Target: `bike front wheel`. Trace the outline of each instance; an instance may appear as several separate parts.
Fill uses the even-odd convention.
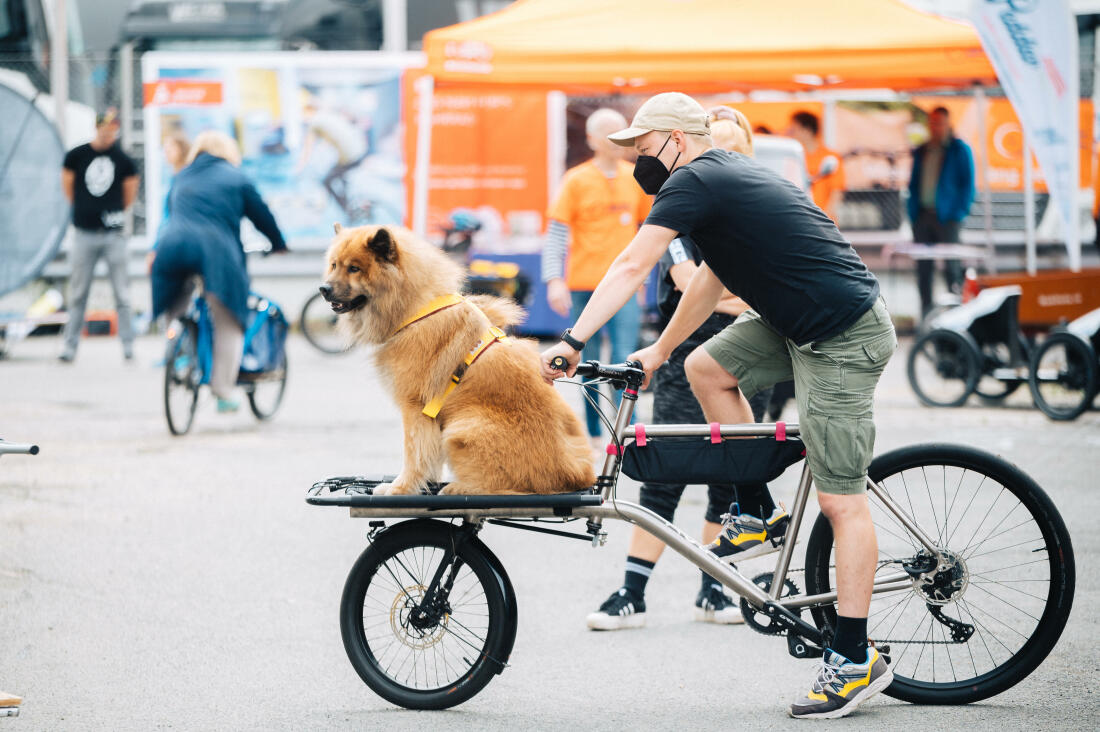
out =
[[[163,394],[166,419],[171,434],[178,436],[186,434],[192,426],[197,404],[200,385],[202,380],[202,369],[198,359],[197,344],[197,329],[194,323],[186,320],[180,320],[173,323],[165,354],[165,374]]]
[[[1051,419],[1068,421],[1075,419],[1090,406],[1097,392],[1100,368],[1096,355],[1085,341],[1070,333],[1061,332],[1051,335],[1033,355],[1030,366],[1029,384],[1034,401],[1041,411]]]
[[[409,709],[443,709],[462,703],[478,693],[506,664],[516,633],[516,605],[510,584],[494,556],[477,538],[450,524],[430,520],[406,522],[379,534],[358,559],[347,579],[341,605],[341,626],[343,639],[350,661],[365,683],[387,701]]]
[[[945,329],[936,329],[917,339],[910,353],[907,364],[908,379],[920,402],[926,406],[945,407],[961,407],[974,391],[981,375],[978,350],[972,339],[967,335]]]
[[[933,443],[897,449],[874,460],[868,473],[899,509],[940,549],[945,565],[938,569],[934,558],[879,499],[868,496],[878,541],[877,576],[910,576],[910,589],[873,595],[868,616],[868,636],[878,646],[890,645],[894,681],[885,693],[896,698],[920,704],[957,704],[974,702],[1005,691],[1027,677],[1053,649],[1067,622],[1074,594],[1075,566],[1069,534],[1053,502],[1030,477],[1004,460],[975,448]],[[828,593],[836,586],[833,530],[824,516],[818,516],[807,545],[806,578],[808,594]],[[812,609],[815,622],[829,635],[835,627],[837,614],[834,603]],[[917,577],[921,572],[932,577],[926,582]]]
[[[308,342],[323,353],[335,355],[347,353],[350,349],[344,336],[339,333],[337,327],[338,317],[332,310],[319,291],[306,300],[301,312],[299,323],[302,333]]]

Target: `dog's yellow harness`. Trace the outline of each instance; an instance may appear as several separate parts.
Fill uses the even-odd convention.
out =
[[[433,419],[437,417],[445,401],[452,391],[456,388],[468,369],[486,349],[497,342],[507,340],[507,337],[503,330],[495,326],[490,325],[478,342],[452,374],[449,382],[443,392],[430,400],[422,410],[423,414]],[[435,313],[461,303],[465,302],[480,312],[478,308],[460,295],[452,293],[435,298],[400,326],[395,333],[414,323]]]

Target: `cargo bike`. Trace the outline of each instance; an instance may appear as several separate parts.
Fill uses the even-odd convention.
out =
[[[783,540],[756,553],[776,552],[775,570],[750,578],[714,555],[674,525],[637,504],[617,498],[620,471],[634,478],[694,482],[771,480],[805,456],[794,424],[630,425],[631,417],[645,373],[634,364],[606,365],[591,361],[580,364],[575,374],[623,391],[602,471],[591,490],[551,495],[438,495],[439,484],[423,495],[372,495],[372,488],[394,476],[335,477],[315,483],[305,497],[311,505],[348,507],[353,518],[369,519],[368,543],[347,577],[340,608],[341,633],[349,660],[363,681],[386,701],[411,709],[444,709],[469,700],[507,667],[517,630],[517,597],[503,563],[477,536],[491,526],[529,530],[603,545],[605,519],[638,525],[737,593],[746,623],[756,631],[785,638],[788,652],[798,658],[819,658],[836,625],[834,541],[830,524],[820,515],[810,528],[803,569],[791,566],[805,518],[813,480],[805,463],[791,507],[789,528]],[[898,449],[877,457],[869,467],[868,492],[879,548],[868,626],[870,638],[891,661],[895,679],[885,694],[917,704],[959,704],[977,701],[1007,690],[1031,673],[1053,649],[1067,621],[1074,593],[1075,571],[1070,537],[1056,507],[1040,487],[1018,468],[987,452],[959,445],[925,444]],[[562,531],[577,522],[583,530]]]

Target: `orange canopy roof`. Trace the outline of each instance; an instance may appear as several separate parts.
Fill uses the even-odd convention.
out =
[[[442,82],[489,82],[559,89],[642,90],[669,88],[690,91],[764,88],[786,90],[843,87],[913,89],[995,82],[995,74],[972,27],[919,12],[896,0],[519,0],[502,11],[468,22],[432,31],[424,37],[429,73]]]

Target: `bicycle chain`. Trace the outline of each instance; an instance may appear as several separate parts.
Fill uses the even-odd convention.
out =
[[[877,644],[898,644],[921,645],[957,645],[964,644],[966,641],[959,642],[955,641],[926,641],[895,639],[881,639],[873,638],[872,641]],[[788,574],[805,573],[805,568],[788,569]],[[835,568],[835,565],[830,565],[831,570]]]

